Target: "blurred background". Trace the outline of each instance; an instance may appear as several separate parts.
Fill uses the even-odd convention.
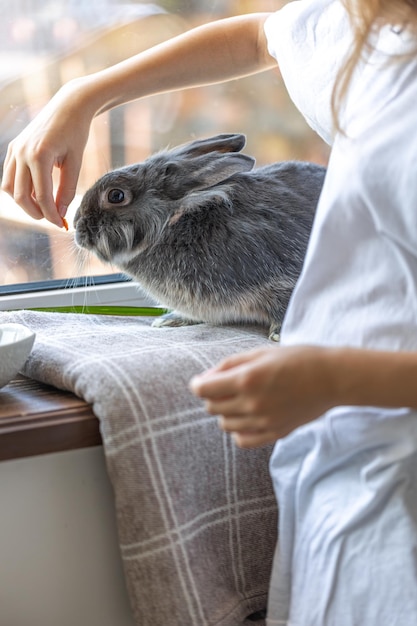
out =
[[[288,98],[277,69],[227,84],[150,97],[118,108],[94,120],[83,162],[76,198],[69,211],[70,232],[65,232],[46,222],[31,219],[5,194],[0,191],[0,286],[64,278],[68,286],[78,276],[107,274],[118,269],[102,265],[92,258],[85,262],[75,248],[71,231],[72,217],[83,193],[101,175],[113,168],[142,160],[157,150],[221,132],[244,132],[247,137],[246,153],[256,157],[258,165],[295,158],[326,164],[328,152],[316,135],[309,129]],[[153,3],[136,1],[96,0],[0,0],[0,175],[8,144],[30,121],[59,88],[70,79],[97,71],[204,22],[243,13],[278,10],[285,2],[266,0],[169,0]]]

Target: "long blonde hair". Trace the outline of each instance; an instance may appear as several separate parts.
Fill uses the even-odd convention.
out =
[[[355,69],[361,59],[365,58],[372,50],[371,36],[386,24],[398,25],[400,29],[407,26],[413,28],[417,36],[417,0],[342,0],[350,18],[354,34],[354,40],[352,49],[346,61],[338,74],[332,96],[332,108],[333,118],[336,130],[341,130],[339,120],[339,112],[345,98]],[[416,39],[416,53],[417,51],[417,37]]]

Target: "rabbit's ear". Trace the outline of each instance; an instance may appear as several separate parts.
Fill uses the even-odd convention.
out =
[[[220,186],[194,191],[188,194],[182,199],[179,208],[170,216],[169,225],[173,226],[184,216],[193,213],[203,213],[208,210],[212,211],[214,207],[220,207],[223,215],[227,213],[233,214],[233,201],[231,201],[233,186]]]
[[[194,177],[202,182],[202,187],[209,187],[225,181],[235,173],[251,171],[255,164],[255,158],[239,153],[229,153],[224,155],[210,154],[193,159],[194,169]]]
[[[196,157],[190,160],[172,161],[166,164],[165,173],[165,192],[167,196],[173,199],[184,197],[187,193],[208,188],[223,182],[230,178],[234,174],[241,172],[246,172],[253,169],[255,162],[254,158],[246,155],[235,153],[223,154],[214,153]]]
[[[204,139],[199,139],[183,145],[173,150],[173,153],[177,156],[194,158],[197,156],[208,154],[214,152],[222,153],[239,152],[242,150],[246,142],[246,137],[242,134],[219,134],[219,135]]]

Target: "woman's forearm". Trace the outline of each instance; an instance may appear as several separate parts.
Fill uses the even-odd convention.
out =
[[[111,108],[135,99],[153,94],[225,81],[262,71],[272,67],[277,63],[268,55],[263,26],[268,13],[246,15],[217,21],[195,28],[100,72],[79,82],[88,106],[94,109],[96,115]]]
[[[390,408],[401,407],[417,408],[417,352],[387,352],[345,348],[328,350],[327,364],[328,372],[334,371],[331,377],[333,394],[332,405],[378,406]]]

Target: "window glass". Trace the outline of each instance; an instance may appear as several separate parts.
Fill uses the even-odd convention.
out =
[[[73,78],[99,70],[203,22],[240,13],[277,10],[282,3],[258,0],[167,0],[156,3],[123,0],[0,0],[0,160],[2,166],[8,144],[29,122],[63,83]],[[255,156],[259,165],[272,161],[298,158],[325,163],[327,155],[321,143],[296,112],[281,83],[278,69],[235,82],[146,98],[111,111],[94,120],[83,162],[76,198],[69,211],[68,220],[70,224],[82,194],[100,176],[112,168],[142,160],[154,151],[192,139],[222,132],[244,132],[247,136],[246,152]],[[5,193],[0,194],[0,285],[66,279],[69,285],[76,276],[107,274],[118,269],[102,265],[92,257],[87,260],[75,248],[71,231],[65,232],[46,222],[30,219]]]

